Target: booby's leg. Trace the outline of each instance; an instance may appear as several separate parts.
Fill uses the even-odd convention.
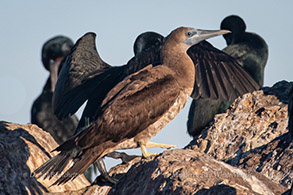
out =
[[[157,147],[164,148],[168,149],[178,147],[176,145],[170,144],[164,144],[152,142],[147,142],[145,146],[147,147],[145,148],[150,148]]]
[[[98,169],[101,175],[102,179],[106,180],[106,181],[111,183],[113,184],[117,183],[118,180],[114,178],[109,175],[106,169],[105,164],[103,160],[104,159],[100,159],[98,160],[94,163],[95,170],[96,169]]]
[[[145,144],[142,144],[142,142],[138,142],[140,141],[137,142],[142,152],[142,156],[145,158],[147,158],[151,156],[158,155],[158,153],[151,153],[147,151],[146,146]]]

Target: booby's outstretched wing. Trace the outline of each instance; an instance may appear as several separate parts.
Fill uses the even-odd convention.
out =
[[[88,33],[81,37],[72,49],[71,53],[66,60],[60,72],[53,98],[53,106],[54,112],[58,118],[63,118],[69,115],[74,114],[83,103],[87,100],[88,96],[91,92],[91,88],[82,85],[86,80],[90,78],[100,74],[111,67],[101,59],[97,51],[95,44],[95,33]]]
[[[188,54],[194,62],[196,75],[195,76],[194,90],[191,96],[192,98],[196,99],[200,97],[205,98],[217,99],[227,101],[233,100],[240,95],[256,90],[260,87],[258,85],[244,69],[239,65],[235,59],[223,52],[214,47],[206,41],[202,42],[193,46],[188,50]]]

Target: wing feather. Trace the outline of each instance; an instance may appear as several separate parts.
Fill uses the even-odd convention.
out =
[[[255,81],[251,77],[237,62],[235,59],[223,52],[213,47],[212,45],[205,41],[193,46],[188,50],[188,54],[194,62],[195,68],[195,81],[194,88],[193,92],[191,96],[195,99],[199,97],[215,99],[219,99],[225,101],[229,101],[236,98],[238,96],[248,92],[251,92],[258,89],[259,87]]]
[[[79,107],[87,100],[87,93],[88,95],[93,88],[85,87],[82,85],[85,81],[98,75],[102,73],[112,67],[101,59],[97,51],[95,44],[96,33],[87,33],[77,41],[62,67],[58,79],[54,93],[53,100],[53,106],[54,112],[59,118],[63,118],[76,112]]]

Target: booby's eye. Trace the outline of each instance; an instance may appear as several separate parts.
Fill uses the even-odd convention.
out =
[[[189,31],[186,33],[187,37],[191,37],[194,33],[193,31]]]

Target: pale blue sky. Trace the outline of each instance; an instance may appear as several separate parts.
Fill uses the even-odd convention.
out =
[[[223,18],[231,14],[236,14],[242,17],[246,22],[248,31],[255,32],[262,36],[269,46],[269,58],[265,73],[265,85],[270,86],[279,80],[291,80],[292,65],[293,25],[293,2],[288,0],[278,1],[269,0],[263,1],[248,0],[244,1],[227,0],[217,1],[159,1],[151,0],[142,2],[136,1],[93,1],[62,1],[58,0],[40,1],[28,0],[24,1],[2,1],[0,8],[0,23],[1,27],[0,34],[0,92],[0,120],[9,121],[24,124],[30,122],[30,109],[33,101],[40,93],[49,74],[41,64],[41,47],[46,40],[56,35],[66,35],[75,41],[85,33],[91,31],[97,34],[97,47],[102,58],[111,65],[124,65],[133,55],[133,43],[137,35],[146,31],[155,31],[165,36],[172,30],[180,26],[189,26],[204,29],[218,29]],[[184,110],[162,131],[152,141],[164,143],[171,143],[183,147],[190,141],[190,137],[186,134],[186,122],[190,101]],[[221,49],[226,46],[222,36],[211,40],[214,45]]]

